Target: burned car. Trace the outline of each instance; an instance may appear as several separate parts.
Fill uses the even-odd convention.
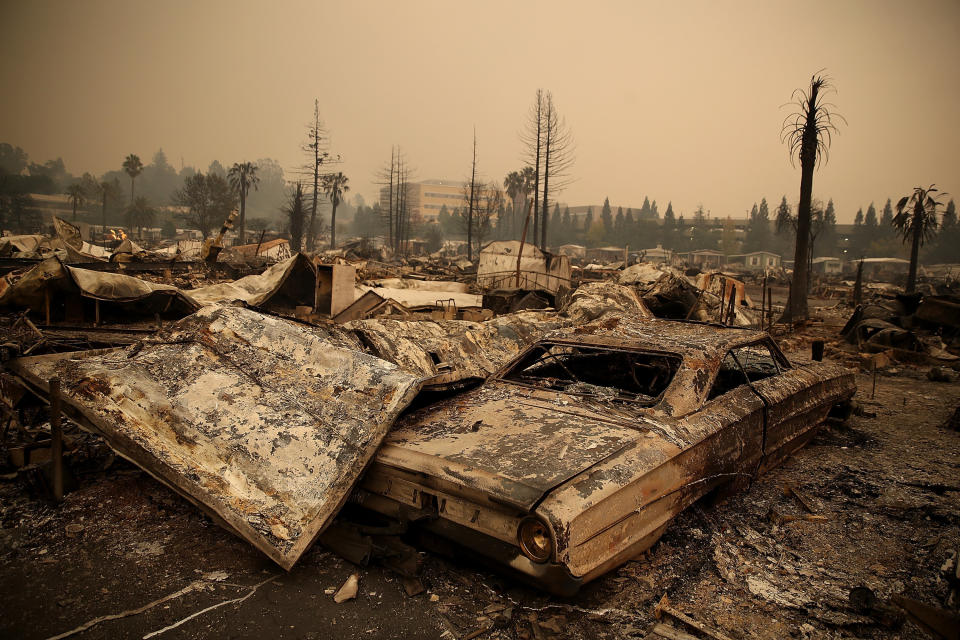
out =
[[[765,332],[693,323],[608,317],[591,325],[559,330],[531,345],[478,387],[408,413],[395,423],[351,498],[365,509],[413,524],[411,529],[450,542],[550,592],[566,596],[653,545],[674,516],[712,490],[752,479],[806,444],[834,407],[848,402],[855,392],[854,374],[840,367],[821,363],[793,366]]]

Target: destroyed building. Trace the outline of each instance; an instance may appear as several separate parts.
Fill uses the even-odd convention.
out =
[[[436,539],[451,541],[464,554],[548,592],[570,596],[655,546],[675,517],[703,497],[769,470],[813,437],[827,416],[849,416],[854,374],[838,366],[789,360],[764,330],[774,319],[772,294],[763,280],[758,303],[748,291],[757,284],[718,271],[690,277],[670,267],[640,262],[602,280],[575,282],[566,259],[505,242],[487,253],[474,277],[451,264],[431,278],[409,267],[392,272],[339,258],[327,263],[299,254],[238,278],[189,286],[170,285],[172,274],[131,267],[95,270],[57,249],[0,281],[0,304],[9,315],[2,388],[7,418],[15,422],[40,401],[57,407],[62,417],[173,490],[282,568],[290,571],[313,547],[326,547],[358,564],[383,554],[382,539],[365,534],[358,512],[386,519],[394,534],[425,549],[440,549]],[[843,333],[852,353],[884,354],[889,363],[924,357],[950,367],[957,347],[956,299],[949,295],[931,295],[858,306]],[[56,456],[39,454],[49,441],[18,449],[21,469],[50,468]],[[54,477],[42,476],[45,490],[60,493]],[[45,240],[22,244],[36,254]]]

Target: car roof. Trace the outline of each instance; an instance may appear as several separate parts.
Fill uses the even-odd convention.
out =
[[[676,320],[644,319],[621,316],[612,318],[606,317],[598,321],[575,327],[560,329],[546,335],[541,341],[559,340],[599,346],[646,349],[676,353],[682,356],[696,356],[700,358],[706,355],[724,353],[730,348],[764,339],[768,334],[762,331],[716,324]]]

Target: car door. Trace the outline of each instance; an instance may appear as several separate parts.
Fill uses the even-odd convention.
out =
[[[762,398],[752,389],[744,372],[732,354],[727,353],[713,381],[707,400],[701,408],[681,420],[692,441],[697,442],[691,453],[692,460],[685,467],[690,469],[695,481],[703,484],[704,492],[716,483],[707,481],[712,478],[734,480],[739,476],[748,477],[754,472],[762,456],[762,442],[764,426],[764,404]]]
[[[735,356],[742,367],[752,387],[764,402],[766,414],[763,448],[764,461],[761,466],[761,472],[774,466],[800,446],[812,435],[812,428],[824,419],[829,408],[811,389],[816,383],[815,376],[803,368],[793,368],[770,340],[764,340],[732,350]]]

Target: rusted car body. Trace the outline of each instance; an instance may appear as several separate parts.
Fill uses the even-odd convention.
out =
[[[670,520],[694,501],[723,484],[752,478],[773,466],[807,442],[832,408],[849,400],[855,392],[853,373],[828,364],[791,365],[767,333],[700,324],[620,317],[560,330],[534,343],[477,388],[407,414],[394,425],[351,498],[362,506],[393,518],[416,522],[414,528],[451,540],[547,590],[564,596],[654,545]]]

